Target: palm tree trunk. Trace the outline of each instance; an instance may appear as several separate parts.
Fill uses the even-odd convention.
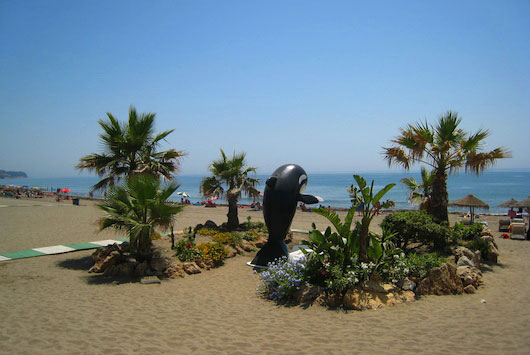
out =
[[[441,222],[448,221],[448,213],[447,208],[448,204],[447,181],[447,175],[444,169],[437,169],[434,176],[433,181],[431,201],[431,213],[434,218]]]
[[[364,262],[368,262],[369,260],[368,255],[367,257],[368,241],[369,227],[369,223],[367,223],[363,220],[361,223],[361,228],[359,234],[359,259]]]
[[[229,230],[233,230],[237,229],[239,225],[239,221],[238,216],[237,195],[227,194],[228,206],[228,215],[227,213],[228,221],[228,228]]]

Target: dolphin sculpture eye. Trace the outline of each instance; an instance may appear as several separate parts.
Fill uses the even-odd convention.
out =
[[[307,185],[307,176],[304,174],[299,177],[299,185],[300,187],[299,192],[302,193],[304,192]]]

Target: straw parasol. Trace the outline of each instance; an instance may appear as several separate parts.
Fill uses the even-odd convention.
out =
[[[471,220],[471,224],[473,224],[474,220],[474,209],[475,207],[480,208],[484,208],[489,209],[489,205],[486,203],[477,198],[471,194],[470,194],[460,199],[452,202],[447,205],[454,206],[470,207]]]
[[[526,208],[526,207],[530,208],[530,196],[517,203],[516,207],[515,205],[514,207],[522,208]]]
[[[500,207],[512,208],[517,207],[520,202],[516,200],[513,198],[511,198],[511,199],[498,205]]]

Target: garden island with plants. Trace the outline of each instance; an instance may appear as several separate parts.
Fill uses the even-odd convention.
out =
[[[502,147],[485,153],[480,149],[489,133],[485,129],[470,134],[459,128],[461,120],[454,112],[446,112],[434,126],[426,122],[407,126],[383,153],[390,165],[395,164],[407,169],[417,163],[422,167],[422,182],[407,178],[402,181],[410,190],[410,203],[420,206],[418,210],[387,212],[380,226],[381,233],[375,233],[371,225],[376,215],[392,210],[394,203],[384,197],[396,184],[389,184],[378,191],[374,191],[374,181],[368,182],[360,175],[353,175],[352,185],[345,190],[351,198],[351,209],[341,213],[326,209],[313,209],[314,214],[325,218],[331,226],[322,230],[315,224],[291,256],[275,260],[264,270],[256,270],[259,280],[258,295],[282,304],[322,305],[327,307],[363,310],[410,301],[427,294],[451,294],[474,293],[482,283],[481,264],[496,262],[499,252],[491,233],[481,224],[449,224],[448,211],[447,176],[462,168],[478,175],[497,160],[510,156]],[[170,197],[179,187],[171,181],[185,152],[176,150],[158,151],[159,143],[173,131],[154,134],[154,114],[138,114],[131,106],[128,123],[121,123],[109,113],[107,121],[98,121],[104,132],[100,136],[105,148],[103,153],[82,157],[78,168],[96,172],[103,179],[93,188],[106,190],[106,198],[98,204],[104,214],[99,223],[101,229],[114,228],[127,234],[129,241],[122,244],[99,248],[93,255],[94,265],[90,271],[110,277],[125,277],[142,279],[146,277],[175,278],[198,273],[223,265],[225,259],[241,254],[249,258],[267,242],[267,229],[262,222],[253,222],[250,217],[241,223],[238,216],[238,200],[243,194],[252,198],[259,196],[259,181],[253,176],[257,168],[247,166],[244,152],[229,157],[221,149],[221,158],[212,162],[209,169],[212,174],[202,180],[200,189],[206,198],[224,197],[228,203],[227,222],[220,225],[208,220],[179,232],[174,230],[176,215],[187,207],[170,201]]]

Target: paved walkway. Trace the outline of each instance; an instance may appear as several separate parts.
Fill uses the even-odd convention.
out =
[[[73,244],[59,245],[47,247],[37,248],[3,254],[0,254],[0,262],[9,260],[26,258],[39,256],[65,253],[83,250],[93,249],[113,244],[115,243],[120,244],[129,239],[127,238],[121,238],[119,239],[112,239],[89,242]]]

